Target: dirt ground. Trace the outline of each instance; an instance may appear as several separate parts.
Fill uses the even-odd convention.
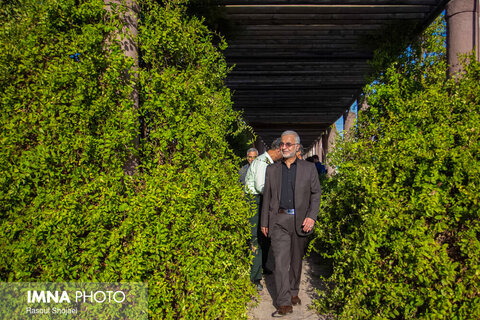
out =
[[[326,287],[320,279],[320,275],[327,276],[330,267],[324,263],[320,257],[316,253],[311,253],[309,257],[305,258],[303,262],[302,275],[299,296],[303,304],[293,307],[293,313],[283,317],[281,319],[292,320],[326,320],[327,316],[317,314],[312,307],[312,300],[318,297],[315,289],[322,290]],[[249,310],[248,317],[249,320],[269,320],[273,319],[272,314],[276,311],[275,302],[272,297],[276,296],[274,279],[273,275],[264,275],[262,282],[264,289],[259,292],[259,297],[251,304],[257,304]],[[272,265],[270,260],[267,266]]]

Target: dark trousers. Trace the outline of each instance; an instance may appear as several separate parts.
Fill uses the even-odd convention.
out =
[[[292,306],[291,298],[298,295],[302,269],[302,259],[304,254],[307,241],[307,237],[302,237],[298,236],[295,230],[295,216],[286,214],[278,214],[277,221],[271,228],[271,246],[275,260],[275,266],[274,275],[277,293],[276,305],[281,306]]]
[[[250,273],[250,278],[253,283],[262,279],[262,265],[264,266],[266,262],[268,251],[268,240],[261,231],[260,224],[260,219],[262,200],[262,195],[254,195],[250,200],[254,203],[253,208],[254,206],[255,213],[249,220],[251,227],[251,234],[250,247],[253,257],[252,265]]]

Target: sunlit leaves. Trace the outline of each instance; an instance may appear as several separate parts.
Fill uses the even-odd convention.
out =
[[[106,12],[104,1],[81,1],[31,0],[18,4],[2,2],[0,6],[2,21],[0,28],[0,98],[2,109],[0,124],[0,230],[2,234],[0,260],[0,278],[4,281],[143,281],[148,283],[150,315],[152,319],[240,319],[246,317],[246,304],[253,292],[248,277],[250,258],[246,249],[249,211],[237,178],[237,160],[225,138],[232,133],[239,115],[231,109],[230,93],[223,83],[228,70],[221,52],[211,42],[211,33],[199,19],[187,17],[183,1],[166,1],[162,6],[155,1],[138,1],[142,10],[137,41],[141,59],[136,73],[132,73],[133,61],[126,58],[117,40],[122,24],[122,7],[113,5]],[[133,159],[137,165],[135,174],[125,174],[125,164]],[[136,108],[131,97],[134,90],[138,90],[140,103]]]
[[[476,92],[480,91],[479,63],[466,64],[466,73],[459,81],[447,80],[441,28],[442,24],[439,19],[425,34],[419,42],[412,46],[387,69],[383,76],[365,91],[370,108],[361,114],[355,141],[340,143],[331,160],[338,168],[338,174],[326,183],[316,242],[317,249],[333,259],[335,270],[331,280],[335,285],[318,304],[323,310],[336,313],[343,319],[471,319],[480,317],[480,300],[478,294],[480,257],[479,253],[480,135],[480,101]]]

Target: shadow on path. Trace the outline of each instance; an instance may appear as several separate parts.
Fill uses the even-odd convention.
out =
[[[324,282],[320,279],[320,276],[327,277],[331,275],[332,269],[331,264],[315,252],[311,252],[309,256],[303,260],[302,276],[299,295],[303,305],[298,306],[294,306],[294,310],[292,314],[282,317],[283,319],[314,320],[324,320],[328,317],[316,313],[312,306],[312,301],[318,298],[317,290],[325,290],[326,286]],[[248,315],[250,320],[260,320],[273,319],[272,315],[275,311],[277,307],[275,300],[276,292],[274,277],[273,275],[264,275],[262,282],[264,286],[264,290],[259,292],[258,305],[249,310]],[[267,262],[269,268],[272,265]]]

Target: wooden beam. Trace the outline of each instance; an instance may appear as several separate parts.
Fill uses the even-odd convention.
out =
[[[302,70],[294,70],[288,69],[271,71],[267,70],[241,71],[239,70],[231,75],[230,79],[254,78],[267,77],[291,77],[295,78],[312,77],[322,77],[326,78],[331,77],[337,77],[339,73],[344,77],[358,77],[362,80],[369,69],[358,69],[340,68],[340,67],[336,69],[330,69],[324,70],[320,69]]]
[[[304,83],[300,85],[291,86],[287,83],[272,85],[268,85],[258,86],[254,84],[242,85],[232,85],[227,83],[227,85],[230,89],[234,91],[234,94],[243,90],[286,90],[284,91],[293,90],[300,90],[298,91],[307,90],[350,90],[347,92],[362,90],[357,85],[343,84],[336,85],[324,84],[321,85]],[[324,86],[326,88],[320,88]]]
[[[422,19],[426,16],[424,12],[416,12],[402,13],[394,12],[390,13],[378,12],[371,10],[367,13],[356,12],[346,13],[342,10],[341,13],[316,13],[307,11],[302,13],[295,13],[290,11],[288,7],[284,13],[265,13],[259,12],[258,7],[251,7],[253,8],[246,13],[228,13],[229,19],[230,19],[237,23],[239,22],[244,23],[254,21],[256,25],[266,24],[262,21],[280,21],[284,24],[292,24],[288,21],[295,21],[305,25],[311,24],[313,20],[319,22],[318,24],[325,24],[335,20],[335,24],[353,24],[359,21],[363,23],[370,21],[376,21],[376,22],[384,20],[403,20]],[[346,21],[339,23],[337,21]]]
[[[259,39],[255,37],[250,37],[250,39],[238,40],[233,41],[229,42],[228,47],[252,47],[252,45],[259,48],[268,47],[280,47],[316,45],[317,46],[333,46],[337,45],[341,48],[342,46],[347,48],[361,44],[362,44],[362,40],[360,38],[346,39],[325,36],[323,39],[315,38],[309,36],[307,37],[298,36],[291,38],[280,37],[276,38],[270,37],[264,37],[263,39]]]
[[[438,4],[439,0],[321,0],[321,3],[325,5],[336,5],[340,6],[357,5],[367,5],[371,6],[388,5],[422,5],[433,6]],[[229,5],[255,5],[253,6],[262,5],[318,5],[320,0],[222,0],[217,2],[218,4]]]
[[[285,58],[290,59],[294,58],[298,59],[315,58],[320,60],[325,59],[337,59],[341,58],[350,59],[361,59],[368,60],[373,57],[373,52],[369,50],[348,50],[338,51],[333,48],[329,50],[310,50],[308,49],[300,51],[293,48],[282,50],[273,50],[269,48],[253,51],[255,50],[237,48],[236,50],[226,49],[225,55],[228,61],[233,62],[237,58],[243,58],[248,57],[251,59],[255,59],[259,58],[263,59],[268,58],[274,59]]]
[[[271,40],[269,41],[254,41],[241,43],[233,42],[229,45],[227,52],[233,51],[260,50],[270,50],[286,51],[313,50],[329,52],[329,51],[348,50],[357,48],[361,48],[368,53],[371,50],[367,47],[362,48],[360,42],[354,42],[338,41],[334,42],[320,41],[303,41],[299,40],[295,41],[284,41],[282,42]]]
[[[360,14],[368,14],[407,13],[420,13],[429,12],[433,9],[433,5],[419,5],[415,4],[405,5],[330,5],[327,4],[295,5],[232,5],[227,4],[224,9],[228,15],[245,14],[249,14],[253,12],[257,14],[267,14],[271,13],[280,14]]]
[[[360,89],[357,87],[352,88],[344,87],[335,89],[329,88],[317,88],[307,89],[303,88],[285,89],[279,90],[279,88],[268,88],[265,90],[258,90],[259,88],[234,91],[233,96],[234,101],[243,101],[247,100],[259,101],[262,97],[266,98],[285,99],[301,97],[301,98],[306,100],[327,99],[337,100],[343,97],[357,96]]]
[[[343,25],[327,25],[323,24],[311,25],[305,25],[301,24],[297,25],[264,25],[259,24],[257,25],[250,25],[240,26],[241,28],[239,31],[246,33],[257,33],[261,34],[263,32],[279,32],[283,31],[288,32],[288,31],[293,32],[334,32],[332,33],[338,32],[356,34],[357,31],[369,31],[377,30],[385,25],[383,24],[374,25],[372,24],[368,25],[360,24],[347,26]]]
[[[276,64],[264,65],[266,64],[256,64],[252,63],[248,64],[236,64],[234,68],[234,72],[229,75],[233,77],[239,75],[253,75],[261,73],[269,73],[273,74],[278,73],[282,73],[289,74],[297,72],[301,74],[305,72],[319,73],[330,72],[342,73],[344,72],[361,73],[365,74],[372,70],[371,66],[367,64],[358,64],[345,62],[345,64],[336,64],[332,63],[323,65],[319,64],[309,64],[307,63],[303,64],[299,63],[294,65]]]
[[[224,4],[226,17],[236,25],[236,29],[227,40],[230,46],[225,52],[228,64],[234,67],[226,82],[233,94],[234,109],[243,110],[244,118],[268,144],[285,130],[292,129],[299,133],[305,146],[309,146],[344,113],[358,96],[372,70],[366,61],[373,57],[373,48],[362,48],[363,39],[384,29],[393,21],[398,22],[404,21],[417,23],[421,26],[441,11],[447,0],[256,0],[221,0],[219,4]]]
[[[315,96],[305,97],[301,95],[293,95],[289,97],[284,96],[282,97],[278,97],[274,95],[268,94],[252,96],[240,96],[242,97],[234,96],[233,98],[234,102],[238,104],[257,105],[263,105],[267,107],[273,103],[296,103],[301,100],[301,103],[305,103],[305,107],[309,107],[307,106],[318,103],[332,103],[339,102],[341,103],[351,101],[350,97],[344,93],[343,95],[331,96],[323,96],[317,95]],[[260,97],[265,97],[261,100],[257,99]]]
[[[304,17],[300,15],[237,15],[231,18],[235,23],[243,25],[263,25],[267,24],[280,25],[295,25],[300,24],[308,26],[311,25],[328,25],[332,24],[349,26],[358,24],[369,25],[375,25],[380,24],[384,25],[394,20],[403,21],[407,21],[411,20],[416,21],[423,19],[425,15],[421,13],[416,14],[396,14],[374,15],[365,15],[364,17],[357,15],[346,16],[326,15],[308,15]]]
[[[323,85],[341,85],[362,86],[365,84],[365,80],[361,78],[354,78],[346,76],[338,77],[334,78],[334,77],[327,78],[323,77],[317,77],[307,76],[297,77],[292,76],[283,78],[279,77],[262,77],[239,79],[227,79],[227,86],[232,86],[238,88],[239,85],[244,86],[254,85],[258,87],[270,87],[274,85],[283,84],[288,84],[289,86],[293,86],[300,85],[304,87],[309,87]]]

